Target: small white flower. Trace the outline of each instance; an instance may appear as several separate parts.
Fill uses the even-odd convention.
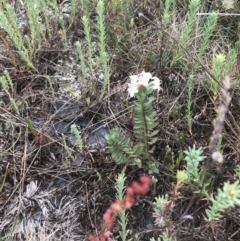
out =
[[[142,71],[140,74],[136,75],[134,75],[130,76],[130,82],[128,85],[128,90],[130,97],[133,97],[138,91],[141,86],[145,87],[147,88],[149,84],[149,80],[152,79],[153,81],[152,80],[153,85],[153,89],[155,89],[159,91],[161,89],[160,86],[160,80],[156,77],[152,77],[152,74],[148,72]]]
[[[130,76],[130,83],[128,85],[128,90],[130,97],[132,97],[137,93],[139,88],[142,86],[147,87],[148,85],[149,79],[153,76],[149,73],[146,73],[144,70],[143,72],[137,75],[134,75]]]
[[[212,153],[212,159],[216,162],[221,163],[219,164],[223,163],[223,155],[219,152],[216,151]]]
[[[160,78],[154,77],[150,78],[154,81],[152,82],[153,84],[153,89],[160,91],[161,90],[160,83],[161,83],[159,79]]]
[[[141,71],[143,72],[138,75],[139,83],[142,87],[143,86],[147,87],[149,82],[149,81],[152,77],[151,73],[143,71]]]
[[[143,72],[137,75],[134,75],[130,76],[131,83],[137,84],[140,88],[140,86],[144,86],[146,87],[148,86],[149,78],[150,80],[152,76],[151,73],[150,73],[143,71]]]
[[[128,90],[130,97],[132,97],[138,92],[137,81],[133,80],[128,84]]]

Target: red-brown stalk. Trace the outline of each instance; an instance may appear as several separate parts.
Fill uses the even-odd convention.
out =
[[[135,201],[134,195],[136,194],[141,195],[146,195],[150,189],[151,181],[150,177],[146,176],[142,176],[139,178],[139,182],[135,181],[133,181],[131,185],[126,188],[126,194],[124,199],[122,200],[116,200],[104,214],[103,217],[104,223],[100,235],[97,237],[91,234],[88,236],[88,240],[91,241],[107,241],[107,239],[112,235],[111,230],[113,226],[118,213],[125,209],[129,209],[130,208],[134,205]]]

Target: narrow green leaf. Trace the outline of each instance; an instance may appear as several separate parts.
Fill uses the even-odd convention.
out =
[[[34,132],[32,121],[26,117],[25,116],[24,120],[28,127],[31,131],[32,132]]]
[[[149,153],[153,154],[155,149],[155,146],[153,146],[149,151]]]
[[[148,143],[151,145],[152,145],[158,141],[158,137],[154,138]]]
[[[153,137],[159,133],[159,130],[157,130],[153,131],[153,132],[149,134],[149,137]]]

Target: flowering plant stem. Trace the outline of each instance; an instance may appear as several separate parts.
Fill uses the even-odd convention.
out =
[[[152,96],[148,96],[155,90],[160,90],[160,80],[156,77],[152,77],[152,75],[143,71],[143,72],[138,75],[130,76],[131,81],[128,86],[129,86],[128,90],[130,97],[136,97],[137,100],[134,103],[134,134],[136,138],[136,145],[118,129],[114,129],[107,135],[105,137],[108,143],[110,151],[114,160],[115,160],[117,164],[133,163],[141,167],[142,163],[142,159],[146,162],[142,165],[146,167],[150,174],[159,172],[157,164],[151,156],[154,150],[154,145],[158,139],[157,135],[159,130],[155,128],[158,126],[158,119],[156,114],[153,108],[153,101],[156,99]]]
[[[151,180],[150,177],[146,176],[142,176],[139,178],[139,182],[135,181],[133,181],[131,185],[126,188],[126,192],[125,197],[121,200],[115,200],[115,201],[105,213],[103,216],[104,223],[103,223],[101,231],[99,236],[97,237],[91,234],[88,236],[88,240],[91,241],[106,241],[112,235],[111,230],[113,226],[117,216],[123,210],[131,208],[134,205],[135,201],[134,195],[136,194],[141,195],[146,195],[148,192],[151,184]]]
[[[146,110],[146,96],[138,96],[137,94],[137,97],[141,107],[141,109],[137,108],[137,103],[135,106],[135,117],[137,114],[141,115],[143,122],[143,132],[144,132],[142,136],[144,140],[144,158],[149,158],[149,149],[150,151],[149,144],[149,130],[147,122],[145,110]],[[134,128],[135,127],[134,129],[137,133],[138,129],[135,124]],[[140,138],[140,135],[139,136]]]

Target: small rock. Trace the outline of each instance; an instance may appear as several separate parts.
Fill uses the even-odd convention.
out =
[[[46,219],[42,212],[38,212],[34,214],[33,215],[33,219],[37,221],[45,221]]]
[[[70,132],[70,125],[69,123],[65,121],[60,121],[62,122],[58,122],[53,125],[53,128],[55,132],[66,134]]]
[[[85,159],[83,154],[79,152],[76,152],[74,156],[75,158],[73,164],[77,166],[81,166],[84,160]]]
[[[97,124],[94,130],[90,133],[89,137],[88,141],[89,139],[89,144],[93,145],[97,145],[98,144],[103,145],[107,144],[107,142],[105,138],[105,135],[110,133],[110,132],[109,128],[104,125],[103,123],[98,123],[100,124]]]
[[[68,136],[68,140],[69,146],[73,147],[77,145],[78,143],[78,141],[75,135],[73,134],[71,134]]]
[[[90,124],[90,120],[88,119],[81,119],[83,120],[78,120],[75,124],[78,126],[82,127],[86,127]]]

